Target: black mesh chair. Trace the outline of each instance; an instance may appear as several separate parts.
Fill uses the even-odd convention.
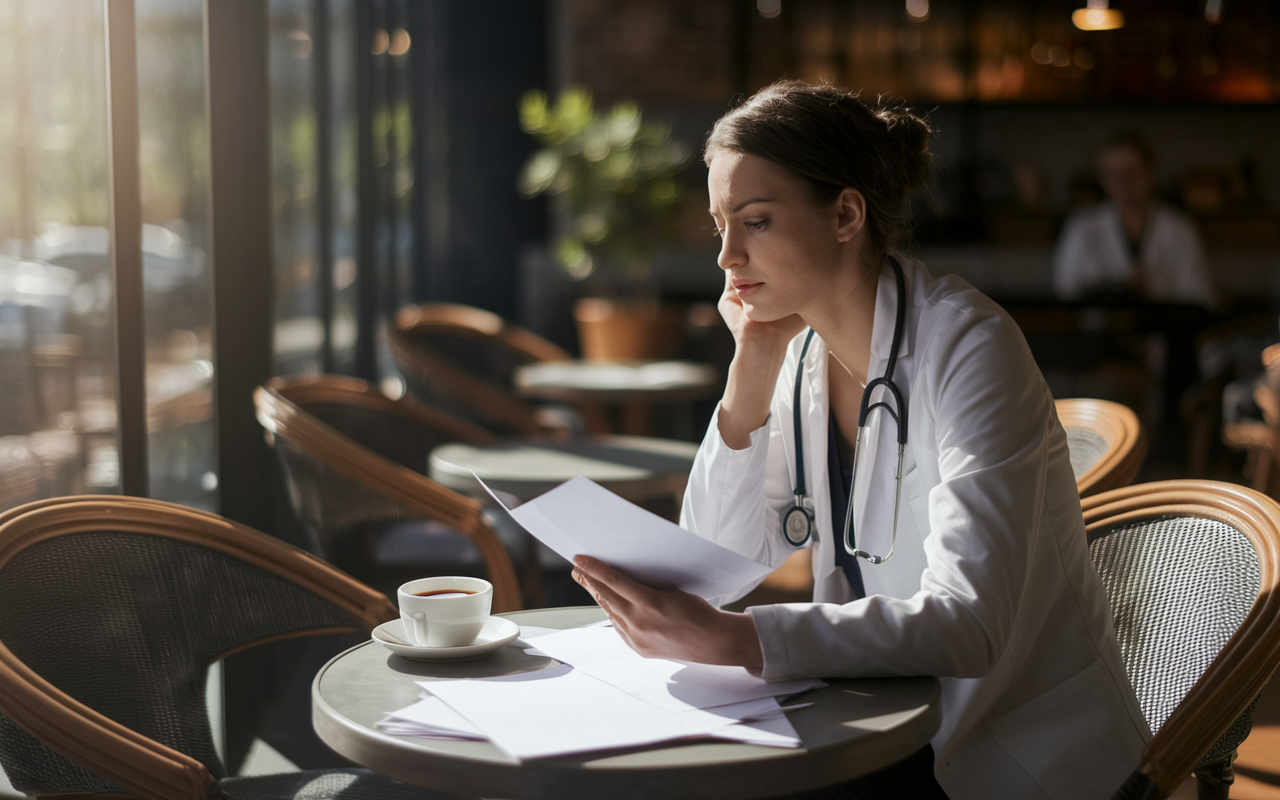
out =
[[[366,550],[358,535],[375,523],[430,520],[466,538],[479,550],[487,579],[494,585],[493,612],[513,611],[522,608],[519,582],[507,551],[479,501],[445,487],[425,476],[431,449],[445,442],[486,442],[494,436],[481,427],[406,398],[394,401],[363,381],[336,376],[315,376],[291,379],[273,379],[255,393],[257,417],[269,435],[282,464],[293,509],[315,537],[312,549],[331,560],[344,539],[356,538],[357,545]],[[538,579],[535,569],[525,573],[526,590],[536,592]],[[352,568],[368,581],[375,577]]]
[[[531,435],[575,433],[563,416],[557,418],[548,409],[531,405],[515,394],[513,375],[519,366],[537,362],[570,360],[570,354],[554,344],[487,311],[466,305],[434,303],[407,306],[399,311],[387,332],[389,350],[406,382],[409,394],[431,405],[473,421],[501,435]],[[574,405],[581,425],[588,433],[605,434],[610,432],[602,412],[594,403],[581,402]]]
[[[229,777],[215,751],[204,691],[210,663],[259,643],[312,634],[365,631],[397,614],[385,597],[305,552],[217,516],[176,505],[136,498],[81,496],[34,502],[0,514],[0,691],[0,762],[14,787],[30,796],[141,797],[153,800],[255,800],[307,798],[311,800],[408,800],[441,797],[358,768],[256,777]]]
[[[1082,497],[1099,492],[1128,485],[1138,473],[1146,454],[1146,438],[1136,414],[1126,406],[1111,401],[1079,398],[1056,400],[1057,415],[1067,435],[1071,461],[1079,492]]]
[[[1122,657],[1144,715],[1154,735],[1137,767],[1114,798],[1165,798],[1195,771],[1199,798],[1227,798],[1236,748],[1248,735],[1258,697],[1280,661],[1280,513],[1280,505],[1263,494],[1240,486],[1206,481],[1170,481],[1135,485],[1082,499],[1091,556],[1108,594]]]

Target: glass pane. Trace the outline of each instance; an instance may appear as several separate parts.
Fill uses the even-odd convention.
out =
[[[358,198],[357,187],[358,139],[356,91],[355,0],[333,0],[329,5],[329,77],[330,117],[328,123],[332,132],[333,149],[330,160],[332,186],[331,215],[333,226],[330,237],[333,260],[334,301],[332,323],[333,372],[349,374],[356,370],[357,308],[357,250]]]
[[[10,0],[0,4],[0,509],[45,496],[119,491],[119,479],[111,317],[112,297],[106,237],[108,210],[106,113],[102,3],[79,0]]]
[[[209,510],[217,510],[216,446],[212,394],[212,290],[208,256],[208,127],[206,118],[203,7],[202,0],[137,0],[140,150],[143,232],[143,259],[146,324],[148,432],[151,496]]]
[[[269,0],[270,42],[274,252],[276,283],[275,355],[278,374],[305,374],[322,372],[325,330],[321,298],[323,274],[318,257],[318,177],[314,23],[311,0]]]

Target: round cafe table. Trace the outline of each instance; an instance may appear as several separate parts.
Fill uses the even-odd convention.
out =
[[[421,692],[415,681],[503,675],[540,670],[556,662],[524,653],[524,637],[498,651],[470,661],[420,662],[397,657],[370,640],[335,657],[319,671],[312,685],[313,724],[320,738],[342,756],[396,780],[464,797],[505,798],[509,800],[629,800],[699,800],[764,798],[843,782],[895,763],[925,746],[940,724],[940,687],[936,678],[838,679],[802,697],[815,705],[786,713],[804,745],[794,750],[724,742],[694,741],[520,762],[487,742],[427,739],[386,734],[373,727],[387,713],[413,704]],[[597,606],[515,612],[505,615],[520,623],[525,638],[539,631],[582,626],[605,618]]]
[[[481,497],[485,494],[473,475],[472,471],[494,489],[513,495],[521,500],[531,499],[578,475],[583,475],[619,495],[632,501],[666,493],[681,494],[698,448],[694,443],[648,437],[608,436],[574,439],[558,442],[531,442],[524,440],[477,444],[451,443],[438,447],[430,453],[428,472],[433,480],[455,490]]]
[[[572,361],[554,361],[529,364],[517,368],[513,376],[515,390],[521,397],[562,402],[590,401],[621,406],[621,431],[628,434],[645,435],[651,433],[650,408],[654,403],[686,404],[712,396],[718,385],[718,371],[711,365],[682,361],[615,362]]]

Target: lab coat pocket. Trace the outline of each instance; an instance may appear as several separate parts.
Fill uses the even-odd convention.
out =
[[[1102,735],[1124,721],[1116,720],[1112,712],[1117,708],[1116,685],[1100,657],[1078,673],[1012,711],[987,723],[988,731],[1004,751],[1038,782],[1047,794],[1056,800],[1109,796],[1118,784],[1110,774],[1094,767],[1115,763],[1114,737]]]

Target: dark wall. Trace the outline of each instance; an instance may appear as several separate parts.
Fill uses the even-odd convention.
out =
[[[545,201],[520,199],[515,190],[517,173],[535,145],[518,127],[518,101],[525,90],[546,87],[546,3],[542,0],[505,0],[501,2],[449,2],[441,4],[436,20],[437,63],[434,132],[442,137],[429,157],[436,173],[429,181],[435,202],[425,202],[423,228],[430,239],[419,268],[426,271],[421,300],[469,303],[513,319],[517,306],[517,257],[522,245],[545,239]]]

